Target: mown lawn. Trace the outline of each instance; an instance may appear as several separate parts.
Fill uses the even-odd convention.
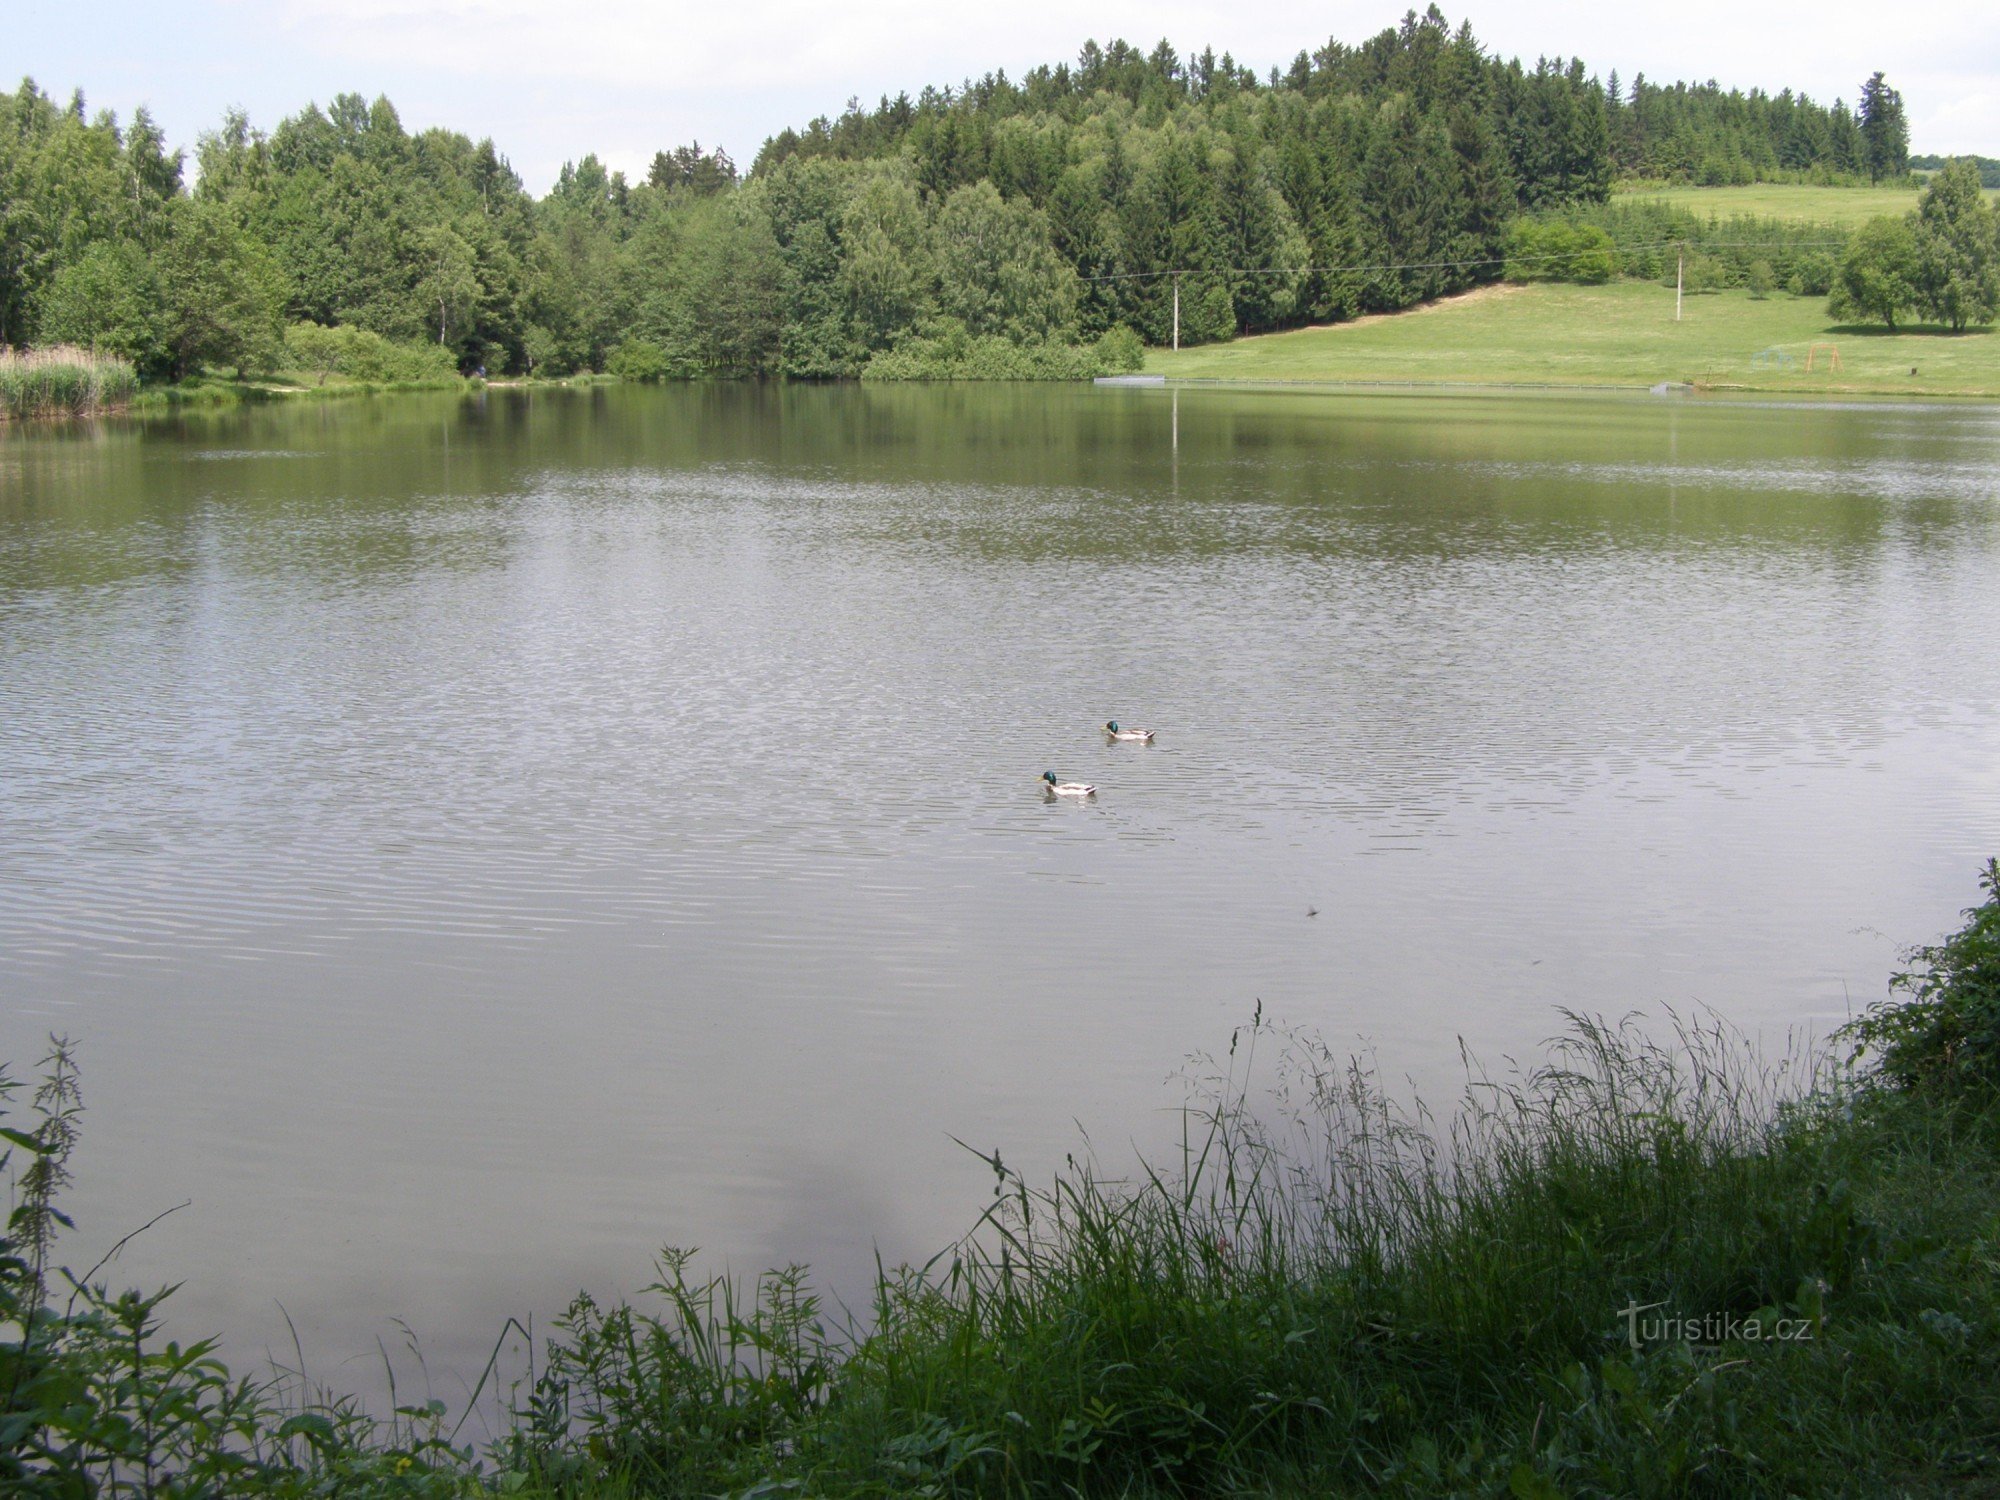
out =
[[[1832,324],[1824,300],[1777,294],[1759,301],[1740,289],[1688,297],[1676,324],[1673,288],[1628,281],[1598,286],[1498,285],[1401,313],[1187,349],[1148,351],[1145,371],[1170,378],[1351,383],[1630,386],[1682,381],[1723,388],[1828,394],[1968,395],[2000,398],[2000,332],[1989,330],[1953,335],[1941,330],[1889,333]],[[1840,355],[1840,369],[1827,369],[1823,353],[1805,370],[1809,347],[1830,342]]]

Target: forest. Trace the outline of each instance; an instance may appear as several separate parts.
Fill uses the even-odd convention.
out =
[[[1333,42],[1261,77],[1226,55],[1087,43],[1074,62],[921,90],[779,132],[742,173],[726,153],[691,145],[659,152],[637,182],[586,155],[537,200],[494,143],[443,129],[407,130],[389,100],[345,93],[262,130],[234,111],[198,140],[191,164],[142,109],[125,122],[27,82],[0,100],[0,346],[74,344],[123,357],[147,379],[180,379],[209,368],[290,369],[392,381],[455,373],[539,376],[608,369],[634,378],[1065,375],[1136,366],[1141,343],[1193,342],[1401,308],[1498,278],[1524,245],[1516,226],[1600,215],[1619,177],[1704,183],[1902,178],[1910,168],[1902,100],[1878,72],[1846,103],[1592,73],[1581,59],[1502,60],[1432,6],[1356,46]]]

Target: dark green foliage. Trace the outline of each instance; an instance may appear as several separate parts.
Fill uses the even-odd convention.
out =
[[[1858,116],[1866,170],[1871,181],[1901,177],[1907,172],[1909,163],[1907,123],[1901,93],[1887,85],[1884,74],[1877,70],[1863,86]]]
[[[1068,344],[1054,341],[1016,341],[996,334],[974,335],[957,319],[946,317],[927,320],[916,332],[899,340],[893,348],[873,355],[861,371],[863,380],[1080,380],[1137,370],[1144,356],[1137,337],[1122,326],[1108,331],[1093,345]]]
[[[941,317],[1038,352],[1081,345],[1121,325],[1154,342],[1183,342],[1396,309],[1497,278],[1516,215],[1572,218],[1602,205],[1619,170],[1712,181],[1892,170],[1900,100],[1875,79],[1865,128],[1842,106],[1703,86],[1599,83],[1577,59],[1499,60],[1433,6],[1355,47],[1332,41],[1266,80],[1215,53],[1088,43],[1075,63],[895,96],[772,137],[743,181],[727,154],[693,145],[658,152],[639,183],[585,155],[536,202],[492,143],[443,130],[408,131],[388,100],[344,93],[260,131],[234,110],[198,143],[199,186],[190,198],[180,163],[142,111],[128,125],[62,108],[29,83],[0,100],[0,344],[64,339],[119,353],[149,378],[267,366],[285,324],[355,327],[401,346],[427,339],[460,370],[553,375],[600,369],[628,343],[658,350],[661,376],[851,377]],[[1765,256],[1782,284],[1823,287],[1831,273]]]
[[[213,365],[235,366],[240,370],[265,370],[273,366],[281,346],[281,273],[270,252],[223,207],[205,200],[177,204],[170,231],[154,262],[164,317],[164,346],[168,372],[178,379]]]
[[[1882,1074],[1903,1088],[1952,1096],[1968,1096],[1990,1101],[2000,1092],[2000,861],[1990,861],[1979,881],[1988,899],[1965,913],[1966,925],[1940,943],[1916,949],[1910,955],[1911,968],[1895,976],[1891,987],[1906,999],[1880,1002],[1841,1033],[1854,1043],[1857,1057],[1867,1054],[1877,1058]]]
[[[1908,164],[1911,170],[1932,172],[1941,169],[1953,160],[1971,161],[1977,171],[1981,185],[1988,190],[2000,189],[2000,160],[1988,157],[1975,155],[1952,158],[1931,154],[1910,157]]]

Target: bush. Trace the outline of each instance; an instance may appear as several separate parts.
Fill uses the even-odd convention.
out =
[[[1102,373],[1111,374],[1132,373],[1141,369],[1144,362],[1144,346],[1137,333],[1127,326],[1117,325],[1107,330],[1096,342],[1096,352],[1104,367]]]
[[[1883,1075],[1900,1087],[1942,1093],[1992,1095],[2000,1086],[2000,861],[1990,860],[1979,882],[1988,899],[1965,912],[1965,927],[1938,944],[1916,949],[1909,955],[1910,969],[1893,977],[1891,989],[1909,998],[1880,1002],[1839,1033],[1855,1044],[1855,1057],[1873,1053]]]
[[[654,383],[668,379],[671,373],[671,360],[666,350],[658,345],[644,340],[627,340],[611,352],[606,364],[606,372],[622,380],[631,382]]]
[[[1566,220],[1519,220],[1512,226],[1507,240],[1505,277],[1512,281],[1561,281],[1598,285],[1609,280],[1617,268],[1613,237],[1602,228]]]
[[[316,375],[323,386],[330,375],[368,384],[433,384],[457,378],[456,360],[449,347],[429,342],[397,343],[370,331],[343,324],[330,327],[304,321],[289,326],[284,337],[286,357],[302,372]]]
[[[1144,357],[1136,334],[1122,327],[1111,330],[1092,345],[1077,345],[1054,340],[1013,342],[999,335],[975,336],[953,317],[927,320],[916,333],[904,336],[892,349],[876,353],[862,369],[863,380],[1080,380],[1136,369]]]

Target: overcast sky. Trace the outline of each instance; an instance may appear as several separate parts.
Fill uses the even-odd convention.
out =
[[[1252,6],[1215,0],[1122,0],[1094,5],[1024,0],[960,7],[934,0],[704,0],[258,0],[64,0],[0,0],[11,16],[0,37],[0,67],[63,97],[80,86],[92,108],[149,105],[173,142],[188,147],[233,104],[266,130],[307,103],[345,91],[390,95],[408,128],[444,125],[494,140],[534,192],[544,192],[563,162],[590,152],[638,176],[655,150],[695,140],[724,147],[746,167],[765,136],[845,104],[1003,68],[1015,78],[1036,63],[1072,60],[1084,39],[1120,36],[1147,49],[1163,35],[1185,54],[1209,43],[1262,72],[1334,37],[1353,43],[1396,21],[1403,7],[1352,0],[1271,0]],[[1907,99],[1914,151],[2000,153],[2000,28],[1991,0],[1818,0],[1813,4],[1731,0],[1589,7],[1549,0],[1490,0],[1468,14],[1481,41],[1503,56],[1580,55],[1598,76],[1715,79],[1730,87],[1798,88],[1822,100],[1855,98],[1862,79],[1879,67]]]

